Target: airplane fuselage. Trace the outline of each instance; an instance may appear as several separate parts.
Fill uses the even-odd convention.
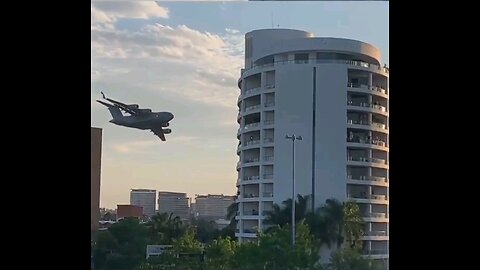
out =
[[[125,115],[122,117],[117,117],[109,121],[112,122],[111,123],[122,126],[133,128],[142,129],[142,130],[151,129],[157,127],[163,127],[168,126],[168,122],[173,119],[173,114],[166,112],[151,112],[153,113],[138,115]]]

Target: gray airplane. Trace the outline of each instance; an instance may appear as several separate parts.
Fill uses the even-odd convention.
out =
[[[102,91],[101,93],[104,99],[112,103],[110,104],[100,100],[96,101],[106,106],[110,112],[113,118],[110,122],[117,125],[145,130],[149,129],[163,141],[165,141],[165,134],[170,134],[172,129],[162,129],[169,126],[169,121],[173,119],[174,115],[169,112],[154,112],[150,109],[141,109],[138,104],[125,104],[105,97],[104,93]],[[122,111],[129,114],[130,115],[123,115]]]

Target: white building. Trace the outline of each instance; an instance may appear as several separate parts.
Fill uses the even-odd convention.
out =
[[[169,213],[167,214],[173,213],[173,217],[178,216],[183,220],[188,220],[190,215],[189,214],[189,199],[185,193],[172,192],[160,191],[158,194],[158,204],[159,208],[158,212],[161,213]]]
[[[155,215],[156,205],[156,190],[144,189],[132,189],[130,193],[130,204],[133,205],[142,206],[144,215],[151,217]]]
[[[235,196],[215,195],[207,194],[209,195],[197,195],[195,199],[195,217],[197,218],[212,219],[210,220],[221,219],[226,219],[227,212],[227,208],[235,201]]]
[[[364,240],[364,252],[388,263],[388,69],[381,65],[380,52],[376,47],[360,41],[337,38],[319,38],[308,32],[284,29],[253,30],[245,35],[245,66],[238,81],[241,93],[238,99],[239,112],[238,119],[240,126],[237,136],[240,141],[237,153],[241,157],[237,167],[238,175],[237,186],[240,192],[237,236],[241,242],[256,237],[255,230],[266,228],[263,222],[267,211],[271,210],[272,206],[292,197],[292,141],[285,138],[286,134],[302,136],[303,140],[295,142],[295,163],[296,193],[303,195],[313,194],[312,202],[316,208],[324,204],[326,199],[333,197],[342,201],[349,199],[358,203],[366,224]]]

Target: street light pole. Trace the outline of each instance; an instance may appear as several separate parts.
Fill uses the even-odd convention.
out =
[[[302,136],[297,136],[293,133],[292,136],[286,135],[285,138],[291,140],[292,140],[292,246],[296,245],[295,244],[295,193],[295,140],[302,140]]]

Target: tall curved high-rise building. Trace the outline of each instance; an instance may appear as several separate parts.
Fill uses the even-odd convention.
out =
[[[239,195],[237,201],[239,205],[238,222],[236,235],[241,242],[255,239],[257,230],[265,229],[264,219],[274,205],[292,197],[292,141],[284,137],[294,134],[303,138],[295,142],[295,168],[296,194],[312,195],[311,204],[316,208],[324,204],[327,198],[335,198],[341,201],[352,200],[358,204],[365,222],[364,253],[388,262],[388,186],[388,155],[389,149],[388,126],[388,69],[381,65],[380,52],[375,46],[359,41],[339,38],[315,37],[309,32],[286,29],[253,30],[245,35],[245,64],[238,82],[241,93],[238,99],[238,122],[240,126],[237,135],[239,142],[237,153],[240,160],[237,165]]]

